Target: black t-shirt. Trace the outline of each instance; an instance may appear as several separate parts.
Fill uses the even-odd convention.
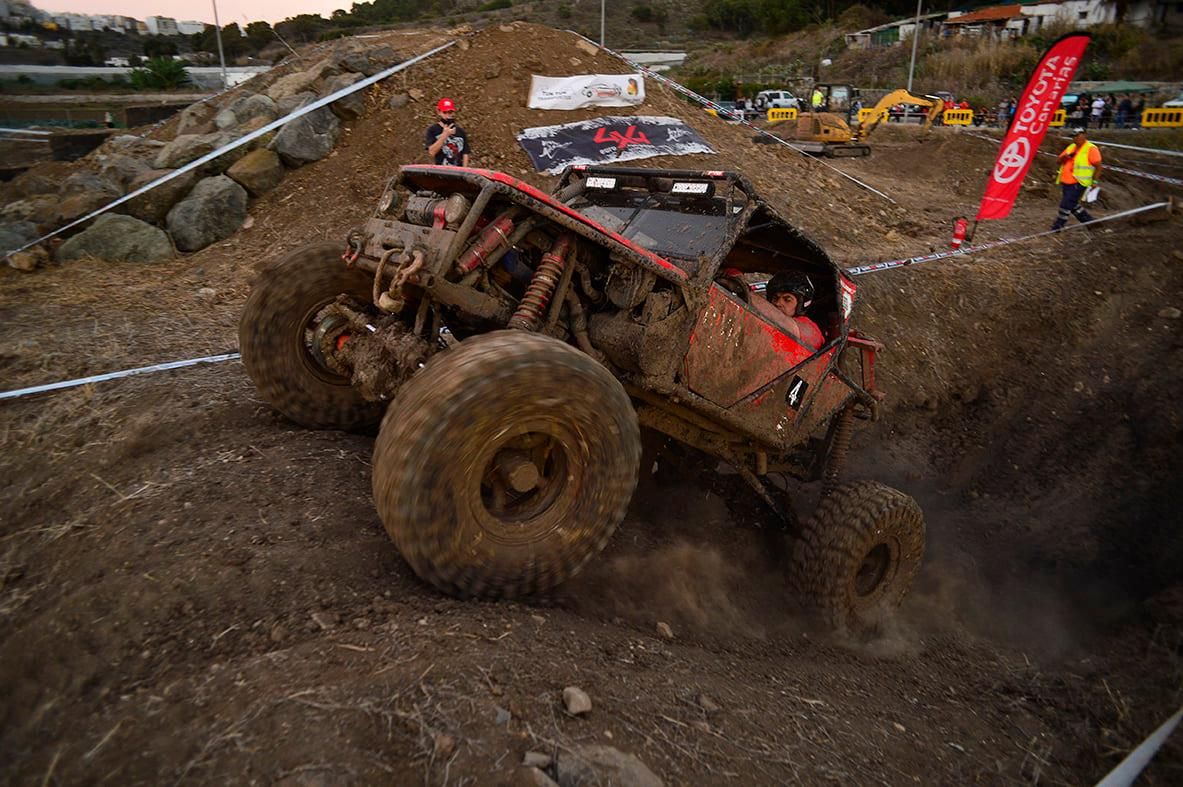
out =
[[[471,155],[465,131],[457,125],[454,133],[444,144],[435,156],[435,163],[451,166],[463,166],[463,156],[467,154]],[[428,128],[425,137],[425,148],[430,148],[437,140],[443,132],[443,125],[436,123]]]

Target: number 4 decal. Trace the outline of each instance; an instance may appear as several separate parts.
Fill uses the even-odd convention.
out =
[[[809,384],[799,376],[795,376],[786,394],[786,402],[793,410],[799,410],[807,392]]]

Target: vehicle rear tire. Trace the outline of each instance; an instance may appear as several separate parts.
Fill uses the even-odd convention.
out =
[[[792,570],[797,588],[828,625],[840,631],[864,628],[900,604],[907,593],[920,567],[925,545],[925,529],[923,515],[916,501],[906,494],[874,481],[859,481],[840,486],[822,500],[812,517],[804,523],[792,550]]]
[[[445,593],[465,597],[513,598],[549,590],[577,573],[605,545],[624,516],[637,482],[641,443],[636,413],[622,385],[597,361],[556,339],[520,331],[500,331],[468,339],[455,348],[438,355],[401,388],[380,428],[373,460],[373,491],[378,512],[391,538],[417,575]]]
[[[381,418],[385,403],[367,401],[351,386],[349,378],[331,370],[311,350],[309,338],[317,313],[343,293],[368,303],[371,299],[371,277],[363,271],[346,268],[340,257],[343,246],[337,243],[316,243],[297,249],[261,271],[246,302],[239,326],[239,345],[244,367],[262,397],[284,416],[305,427],[353,430],[375,426]]]

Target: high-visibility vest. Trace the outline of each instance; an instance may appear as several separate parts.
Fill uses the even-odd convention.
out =
[[[811,97],[811,103],[813,107],[819,107],[823,103],[824,97],[822,92],[815,90]]]
[[[1073,176],[1078,184],[1087,188],[1092,185],[1096,168],[1090,162],[1090,153],[1096,146],[1087,140],[1074,154],[1072,172]]]

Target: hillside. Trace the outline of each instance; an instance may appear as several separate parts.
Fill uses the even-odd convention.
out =
[[[236,363],[142,376],[6,403],[1,411],[0,722],[6,731],[0,766],[13,782],[360,784],[525,784],[519,765],[530,751],[547,762],[593,743],[634,754],[669,784],[877,783],[1092,784],[1180,704],[1183,542],[1173,524],[1180,504],[1179,217],[1142,224],[1115,223],[967,257],[857,278],[856,324],[882,341],[883,419],[858,429],[850,476],[879,478],[916,496],[927,514],[929,547],[921,577],[897,619],[871,641],[830,636],[803,618],[782,571],[783,542],[700,486],[684,482],[638,499],[602,557],[558,595],[525,605],[446,599],[416,579],[387,537],[370,501],[371,435],[299,429],[265,406]],[[0,270],[1,344],[9,388],[234,349],[242,307],[259,267],[300,245],[338,240],[368,216],[397,165],[423,160],[421,140],[436,94],[455,96],[479,162],[549,190],[556,179],[534,172],[513,134],[557,117],[523,105],[530,74],[624,73],[628,66],[562,32],[528,25],[491,26],[372,89],[329,156],[294,171],[250,206],[250,217],[235,234],[196,253],[154,264],[84,260],[30,274]],[[947,127],[923,139],[911,128],[884,128],[871,157],[833,165],[888,192],[893,203],[855,186],[826,163],[751,141],[751,132],[712,118],[652,81],[640,112],[681,117],[720,153],[642,160],[640,166],[735,169],[747,174],[771,204],[845,265],[946,247],[951,219],[975,205],[997,145]],[[1044,230],[1056,208],[1047,160],[1039,159],[1010,219],[980,230],[981,240]],[[1179,194],[1167,185],[1115,174],[1106,187],[1106,214]],[[1174,784],[1183,752],[1176,736],[1143,777],[1147,785]],[[435,30],[368,41],[409,55],[439,43]],[[585,688],[595,704],[589,716],[568,716],[559,696],[571,684]],[[12,188],[97,165],[93,160],[31,173]],[[158,142],[177,133],[172,123],[140,131]],[[301,50],[305,67],[328,55],[321,44]],[[579,109],[561,121],[600,114]]]

